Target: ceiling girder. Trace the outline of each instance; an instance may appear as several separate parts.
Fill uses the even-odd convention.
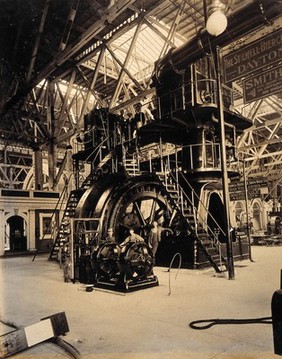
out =
[[[62,51],[65,49],[68,43],[69,38],[77,12],[80,1],[81,0],[72,0],[72,4],[70,8],[67,21],[62,37],[59,47],[59,50]]]
[[[119,66],[121,70],[122,68],[124,71],[133,82],[138,89],[142,90],[142,88],[140,84],[138,82],[129,72],[124,66],[122,62],[117,58],[114,52],[111,48],[107,46],[107,50],[108,50],[112,57]]]
[[[182,7],[183,6],[179,7],[174,18],[168,33],[167,36],[166,41],[165,41],[161,52],[159,58],[161,58],[167,53],[169,46],[170,43],[177,29],[177,27],[181,18],[182,8]],[[185,1],[182,1],[182,5],[183,4]]]
[[[58,84],[56,85],[59,95],[60,99],[62,103],[62,108],[61,106],[58,118],[58,128],[57,139],[59,139],[61,133],[66,131],[65,130],[66,123],[68,124],[67,128],[73,128],[74,126],[73,121],[71,117],[70,110],[71,112],[71,107],[69,103],[69,94],[64,96]],[[68,86],[69,90],[70,86]]]
[[[44,27],[47,16],[48,13],[51,0],[46,0],[43,11],[40,23],[35,42],[32,53],[31,60],[27,73],[26,77],[26,81],[28,82],[31,80],[32,74],[34,68],[34,64],[35,64],[41,38],[44,30]]]
[[[59,122],[62,118],[65,112],[66,111],[70,96],[76,76],[76,71],[74,70],[73,69],[72,74],[70,80],[67,85],[67,90],[64,96],[63,96],[61,92],[60,93],[61,99],[63,102],[62,106],[60,110],[60,114],[58,118],[58,120]],[[57,83],[58,88],[59,90],[59,86]]]
[[[167,48],[173,45],[173,39],[184,39],[177,32],[183,12],[188,13],[188,7],[190,16],[201,25],[200,17],[193,14],[193,10],[204,18],[195,3],[185,0],[178,1],[164,0],[156,1],[152,7],[143,12],[138,9],[135,0],[117,0],[115,4],[103,12],[100,19],[94,23],[74,42],[68,45],[67,39],[73,24],[70,14],[68,18],[70,22],[66,27],[61,40],[60,51],[50,64],[44,68],[30,85],[38,84],[44,78],[49,77],[55,83],[61,79],[66,80],[66,92],[62,91],[59,85],[54,86],[53,100],[53,109],[47,103],[47,93],[45,85],[34,87],[25,104],[27,113],[25,117],[19,115],[11,120],[15,128],[15,132],[12,137],[9,131],[3,132],[12,139],[16,138],[20,141],[41,144],[50,140],[51,136],[48,132],[47,122],[55,121],[57,128],[56,136],[58,141],[67,141],[74,134],[76,129],[83,127],[83,116],[92,109],[93,99],[99,105],[103,104],[95,90],[99,72],[102,73],[102,63],[108,49],[116,70],[115,87],[111,101],[111,110],[115,112],[127,108],[132,111],[135,104],[154,94],[155,89],[147,88],[150,78],[143,78],[139,82],[130,72],[127,65],[134,56],[133,53],[134,43],[141,32],[136,30],[130,46],[129,51],[122,62],[115,54],[116,48],[113,43],[118,37],[136,26],[141,27],[141,19],[158,36],[163,43],[161,57],[167,52]],[[282,155],[280,143],[281,133],[281,102],[279,96],[272,96],[262,99],[249,104],[242,104],[242,97],[239,101],[243,114],[252,119],[253,125],[243,133],[238,143],[239,153],[247,163],[247,174],[254,176],[259,175],[261,166],[260,160],[270,160],[263,165],[269,175],[273,171],[278,172],[277,166],[282,166]],[[37,57],[38,48],[50,0],[46,0],[42,14],[39,29],[33,48],[33,55],[30,62],[27,77],[28,81],[32,78],[32,74]],[[136,13],[136,17],[117,28],[102,37],[100,32],[106,29],[107,25],[129,8]],[[173,3],[177,6],[175,11],[169,15],[169,23],[164,23],[159,15],[162,10],[167,9]],[[82,65],[97,54],[99,59],[92,62],[94,66],[83,71]],[[69,60],[70,67],[56,77],[51,75],[57,74],[58,66],[64,65]],[[243,97],[242,88],[236,81],[235,86],[239,96]],[[116,101],[120,96],[123,89],[123,103],[116,105]],[[84,83],[85,88],[77,87],[75,83],[77,79]],[[90,51],[78,53],[89,44]],[[75,12],[79,0],[74,0],[73,7]],[[126,74],[130,81],[123,81]],[[273,112],[277,114],[277,118],[272,117]],[[53,111],[53,120],[50,112]],[[93,72],[89,75],[89,69]],[[136,56],[135,62],[139,60]]]
[[[123,64],[120,71],[116,86],[113,93],[112,97],[110,101],[109,108],[110,108],[115,104],[120,92],[120,86],[125,72],[129,75],[131,79],[135,81],[135,79],[129,73],[126,69],[127,66],[137,41],[137,39],[142,27],[143,21],[140,21],[136,28],[135,32],[134,34],[129,48]],[[138,85],[139,89],[141,87],[139,83]]]
[[[112,31],[108,34],[102,38],[99,35],[95,36],[100,44],[97,44],[97,46],[91,46],[92,48],[87,49],[84,55],[80,54],[76,62],[77,64],[81,64],[92,58],[99,52],[101,47],[111,44],[116,39],[135,27],[140,22],[139,17],[140,11],[137,16],[133,19],[131,19],[120,26],[116,31]],[[141,13],[144,20],[150,18],[150,21],[152,21],[152,16],[158,11],[166,5],[170,3],[170,0],[160,0],[153,5],[155,6],[151,9],[147,9],[145,13]],[[162,27],[168,32],[168,27],[166,27],[157,21],[155,23]]]
[[[86,98],[83,104],[81,113],[79,117],[78,122],[79,127],[83,127],[82,124],[83,119],[85,114],[86,114],[88,105],[89,103],[91,94],[98,100],[99,100],[98,96],[94,91],[95,86],[99,72],[100,67],[105,55],[105,51],[106,49],[104,45],[101,50],[99,54],[98,60],[94,71],[93,74],[92,80],[88,88],[88,92],[87,93]]]
[[[42,70],[40,74],[38,75],[37,82],[44,78],[49,77],[52,73],[56,67],[61,65],[68,60],[74,55],[92,39],[101,32],[104,28],[116,18],[131,4],[136,0],[120,0],[113,4],[109,9],[105,10],[100,19],[87,29],[81,36],[76,43],[70,45],[54,59],[46,68]]]

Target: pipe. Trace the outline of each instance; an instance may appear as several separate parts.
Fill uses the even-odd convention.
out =
[[[178,48],[173,48],[162,58],[155,63],[155,75],[154,82],[161,84],[163,75],[169,71],[180,72],[187,68],[187,66],[215,50],[217,46],[223,47],[264,25],[270,25],[273,20],[281,15],[282,5],[280,0],[254,0],[253,2],[239,9],[228,16],[228,27],[222,34],[216,37],[209,35],[207,31],[204,29],[195,37]]]

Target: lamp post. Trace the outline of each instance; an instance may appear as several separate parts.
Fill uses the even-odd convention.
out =
[[[229,278],[234,280],[235,276],[233,254],[233,247],[232,243],[229,209],[229,199],[228,176],[226,157],[225,136],[225,126],[223,104],[222,93],[221,70],[221,66],[220,47],[216,45],[215,59],[216,81],[217,101],[218,117],[220,132],[221,167],[222,173],[223,196],[224,212],[224,218],[226,237],[227,266]],[[219,0],[213,0],[212,4],[207,9],[206,4],[206,0],[204,0],[205,15],[206,29],[209,34],[213,36],[217,36],[221,34],[226,30],[227,24],[227,19],[225,13],[225,5]]]
[[[233,251],[232,240],[230,230],[229,201],[228,175],[227,168],[225,140],[225,126],[223,106],[222,92],[221,73],[221,66],[220,49],[217,45],[215,54],[216,60],[216,81],[217,101],[218,117],[220,132],[221,166],[222,175],[223,195],[224,213],[226,237],[227,267],[228,269],[229,279],[234,279],[235,275],[234,268]]]
[[[229,201],[228,174],[227,169],[225,139],[225,126],[222,94],[221,71],[220,47],[216,45],[215,60],[217,101],[218,117],[220,132],[221,167],[222,173],[223,196],[224,214],[224,218],[226,237],[227,266],[229,279],[234,279],[235,277],[233,254],[233,250],[231,234],[230,230]],[[227,24],[227,19],[225,13],[225,5],[219,0],[213,0],[211,5],[207,8],[206,5],[206,0],[204,2],[206,29],[209,34],[213,36],[217,36],[221,34],[226,30]]]

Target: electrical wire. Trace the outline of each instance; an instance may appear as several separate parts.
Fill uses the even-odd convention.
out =
[[[203,330],[208,329],[215,325],[237,324],[272,324],[272,317],[261,317],[259,318],[236,319],[208,319],[192,321],[189,325],[192,329],[199,330]],[[204,325],[197,325],[203,323],[208,323]]]
[[[7,326],[17,330],[18,329],[19,329],[17,326],[10,322],[7,322],[1,319],[0,318],[0,323],[1,323]]]
[[[182,257],[180,253],[176,253],[173,257],[170,263],[169,270],[168,268],[169,276],[169,288],[168,297],[171,293],[171,286],[170,277],[171,269],[175,259],[178,255],[179,259],[179,261],[178,268],[175,276],[175,280],[176,279],[182,263]]]
[[[63,349],[75,359],[80,359],[81,357],[81,355],[79,351],[72,345],[61,338],[59,337],[55,337],[51,339],[52,342],[59,346]]]

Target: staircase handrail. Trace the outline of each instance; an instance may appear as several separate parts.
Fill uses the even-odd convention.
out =
[[[118,138],[117,137],[118,132],[117,129],[114,129],[114,131],[103,139],[98,145],[93,148],[93,150],[87,157],[83,162],[83,165],[88,162],[89,158],[97,151],[95,157],[92,162],[94,162],[97,158],[100,152],[99,152],[105,144],[107,145],[109,153],[110,151],[111,153],[111,148],[109,148],[108,144],[111,137],[112,135],[114,138]]]
[[[196,197],[199,201],[199,202],[208,213],[208,209],[200,198],[187,179],[183,174],[182,172],[179,172],[181,176],[183,179],[193,192]],[[218,228],[223,235],[226,236],[226,234],[212,214],[210,212],[210,216],[214,222],[218,227]],[[205,221],[204,222],[207,226],[208,229],[211,229]],[[199,214],[197,210],[196,208],[197,213]],[[202,217],[199,218],[203,219]],[[184,193],[185,195],[185,192]]]
[[[97,151],[97,152],[92,162],[94,162],[98,156],[99,154],[99,152],[104,144],[105,144],[106,141],[107,143],[108,138],[105,138],[104,140],[95,147],[94,148],[93,150],[87,157],[83,162],[83,165],[87,163],[90,157]]]
[[[184,194],[185,200],[186,198],[191,205],[192,205],[193,209],[199,216],[206,225],[208,230],[209,230],[212,235],[214,239],[214,243],[218,245],[220,244],[220,243],[216,234],[210,227],[208,224],[200,214],[196,207],[195,208],[194,204],[177,181],[175,177],[171,171],[168,168],[168,167],[164,160],[163,163],[165,169],[173,179],[179,188],[181,193],[182,193],[182,197]],[[197,194],[194,190],[193,188],[181,172],[179,172],[189,186],[192,191],[199,201],[204,205]],[[219,225],[213,217],[212,215],[212,218],[219,227],[219,228],[222,232],[225,236],[225,234]],[[206,209],[207,210],[208,209],[204,206]]]
[[[66,192],[67,192],[69,180],[73,174],[72,172],[68,178],[67,184],[66,182],[63,189],[61,192],[55,207],[50,218],[49,223],[50,225],[52,222],[53,218],[55,215],[57,210],[61,210],[63,205],[63,201],[62,198],[64,198]],[[53,244],[51,250],[52,251],[55,244],[56,239],[55,236],[55,231],[57,227],[59,229],[62,223],[62,219],[58,224],[58,226],[54,226],[52,229],[51,234],[51,238],[53,238]],[[45,235],[44,233],[42,239],[44,239]]]
[[[164,172],[165,174],[165,178],[167,177],[166,174],[168,173],[176,184],[178,193],[180,193],[181,205],[182,209],[176,201],[174,201],[179,211],[180,210],[182,214],[182,215],[189,224],[189,220],[185,217],[183,210],[182,212],[183,204],[183,195],[193,207],[194,214],[196,213],[200,215],[196,208],[186,193],[177,181],[175,177],[169,169],[164,160],[163,162],[163,169],[168,172]],[[216,271],[216,272],[220,273],[222,270],[218,267],[216,263],[208,252],[204,244],[199,236],[199,233],[197,233],[197,229],[195,227],[195,237],[198,243],[199,244],[206,255],[208,259]],[[210,231],[210,236],[212,236],[212,245],[216,247],[218,251],[220,260],[220,267],[222,266],[222,262],[225,262],[225,258],[223,257],[222,256],[221,248],[221,244],[217,236],[213,231],[207,224],[207,227]],[[192,192],[193,194],[194,190],[192,187]]]
[[[193,196],[195,196],[206,211],[208,212],[208,209],[196,192],[187,179],[179,169],[178,166],[178,162],[176,159],[175,165],[176,173],[176,177],[175,177],[170,169],[170,165],[169,167],[165,162],[163,158],[162,159],[163,163],[168,170],[175,182],[180,188],[183,191],[186,198],[192,206],[193,210],[199,215],[203,222],[203,223],[207,225],[207,227],[213,234],[215,236],[214,232],[211,229],[206,222],[202,217],[197,209],[194,205],[193,201],[190,200],[183,189],[179,184],[179,175],[180,175],[189,187],[191,189]],[[214,222],[218,227],[221,233],[225,236],[227,235],[216,220],[210,212],[210,215]],[[190,146],[188,147],[192,146],[194,145],[188,145]]]
[[[107,140],[107,138],[105,138],[100,144],[95,147],[94,148],[93,150],[82,163],[82,165],[85,165],[88,161],[91,156],[95,153],[95,155],[92,161],[92,163],[95,163],[96,159],[97,159],[101,152],[102,147]],[[87,176],[83,182],[82,181],[81,187],[83,187],[83,185],[87,180],[87,179],[89,176]],[[91,177],[92,173],[92,172],[91,171],[90,175]]]
[[[212,242],[215,247],[218,248],[220,260],[221,261],[225,259],[222,257],[221,248],[221,244],[216,233],[211,228],[205,221],[200,214],[196,207],[185,192],[183,188],[181,187],[179,183],[177,183],[178,188],[179,187],[181,195],[181,203],[183,207],[183,195],[193,207],[193,212],[199,215],[199,216],[206,225],[211,237],[212,237]],[[203,247],[202,241],[199,239],[197,231],[197,228],[195,228],[195,231],[196,237]],[[171,174],[171,171],[169,172],[174,181],[176,179],[172,173]],[[192,192],[198,197],[196,193],[192,187]],[[215,264],[215,268],[217,267]]]
[[[124,166],[126,159],[131,156],[134,161],[135,159],[137,166],[138,172],[140,172],[140,160],[139,155],[138,155],[140,151],[139,148],[136,138],[132,138],[121,142],[122,146],[122,162]],[[125,147],[124,145],[126,144],[131,145],[129,144],[134,143],[135,147],[135,149],[133,153],[131,155],[129,152]]]
[[[205,205],[189,182],[185,177],[181,171],[180,170],[179,172],[177,160],[175,164],[176,173],[176,177],[175,177],[170,169],[170,168],[169,164],[167,164],[163,155],[162,154],[162,142],[160,141],[159,145],[158,143],[159,149],[159,153],[162,155],[160,156],[161,162],[161,168],[166,170],[171,176],[185,197],[192,206],[193,212],[197,214],[202,220],[203,224],[206,224],[207,227],[210,231],[217,242],[219,242],[217,236],[214,232],[202,217],[192,201],[187,195],[181,186],[180,186],[178,178],[179,174],[181,175],[181,176],[189,187],[191,189],[193,196],[195,196],[202,205],[208,213],[208,209]],[[214,217],[210,214],[214,222],[218,227],[218,228],[223,235],[226,236],[226,234]],[[165,186],[167,186],[167,179],[165,175]],[[168,159],[169,161],[169,156]]]

